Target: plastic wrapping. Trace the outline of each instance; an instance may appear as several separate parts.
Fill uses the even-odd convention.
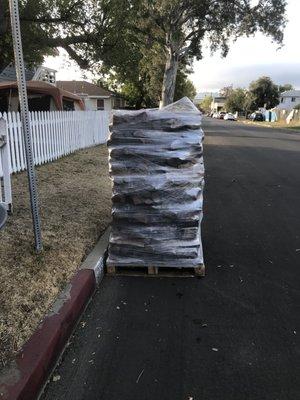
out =
[[[203,153],[203,132],[201,128],[201,114],[188,98],[184,98],[162,109],[153,109],[134,111],[118,111],[114,113],[108,142],[109,152],[110,175],[113,183],[112,198],[112,229],[109,244],[107,266],[183,267],[195,267],[203,264],[203,258],[200,227],[202,215],[204,176]]]

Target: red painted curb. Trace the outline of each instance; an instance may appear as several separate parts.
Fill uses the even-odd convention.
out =
[[[0,388],[0,399],[11,400],[31,400],[35,399],[49,375],[64,347],[75,325],[96,287],[95,276],[93,270],[83,269],[78,271],[69,284],[70,290],[66,294],[66,298],[62,300],[62,304],[51,314],[47,315],[29,340],[25,344],[18,355],[14,366],[1,377]]]

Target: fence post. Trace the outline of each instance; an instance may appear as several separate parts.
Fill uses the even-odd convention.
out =
[[[12,201],[11,182],[10,159],[7,125],[6,121],[2,118],[0,118],[0,172],[2,169],[2,178],[0,177],[0,203],[3,203],[8,212],[12,212]],[[3,180],[3,184],[1,181],[1,178]]]

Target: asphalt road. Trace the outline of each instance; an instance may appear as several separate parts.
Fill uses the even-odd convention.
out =
[[[205,146],[206,180],[203,237],[207,275],[204,279],[178,278],[106,277],[85,314],[63,358],[46,390],[43,400],[259,400],[295,400],[300,398],[299,326],[300,210],[300,134],[242,125],[227,121],[206,120],[203,125],[206,133]]]

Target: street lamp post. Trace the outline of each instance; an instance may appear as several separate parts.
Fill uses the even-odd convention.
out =
[[[42,245],[40,221],[38,202],[36,179],[33,155],[32,144],[31,127],[30,123],[26,84],[25,73],[20,26],[19,13],[18,0],[9,0],[11,21],[13,43],[14,51],[15,65],[17,77],[21,116],[22,125],[24,137],[26,157],[28,181],[29,185],[30,198],[35,244],[35,248],[37,252],[42,251]]]

